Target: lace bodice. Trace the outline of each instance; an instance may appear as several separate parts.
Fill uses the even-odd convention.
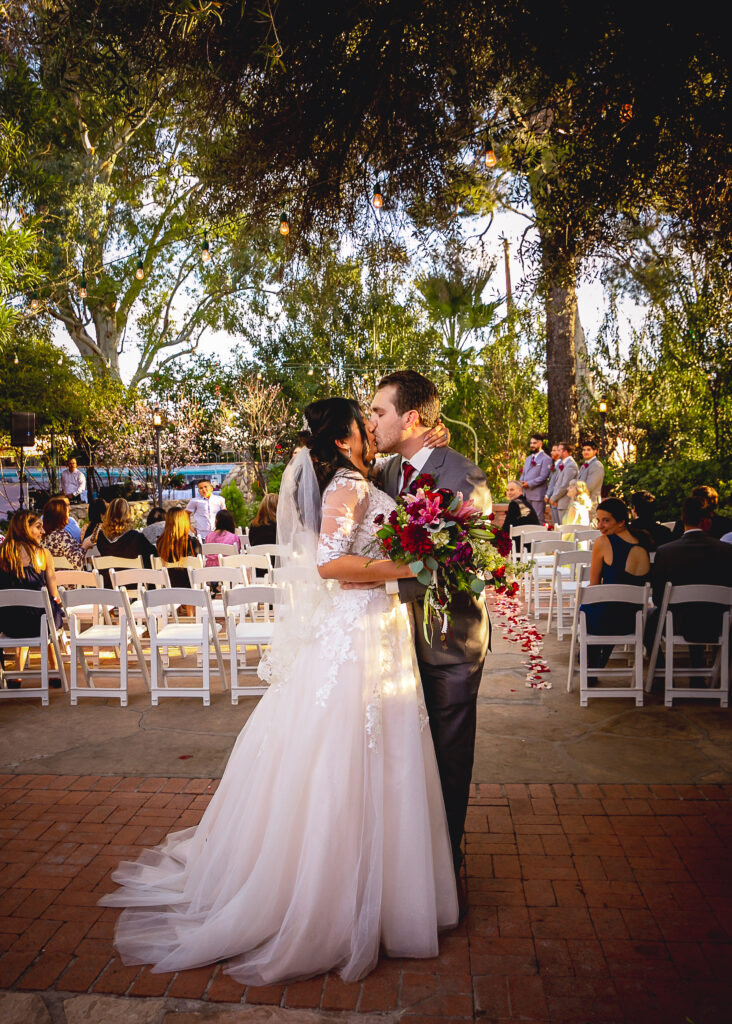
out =
[[[395,508],[394,500],[354,471],[339,470],[324,491],[322,521],[317,554],[317,564],[321,565],[347,554],[354,554],[374,558],[375,516],[381,513],[387,515]]]

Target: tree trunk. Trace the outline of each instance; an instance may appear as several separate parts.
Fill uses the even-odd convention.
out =
[[[546,285],[545,301],[546,317],[546,342],[549,434],[551,444],[560,441],[576,444],[578,440],[578,397],[576,375],[575,329],[577,309],[574,274],[562,284],[553,282]]]

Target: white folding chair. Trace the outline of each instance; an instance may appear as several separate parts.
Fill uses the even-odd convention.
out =
[[[564,541],[557,535],[551,539],[543,540],[534,538],[531,542],[531,558],[533,565],[528,575],[529,579],[527,594],[527,609],[537,620],[542,613],[543,598],[547,598],[547,605],[552,592],[551,588],[554,569],[554,554],[558,552],[577,551],[577,542],[569,541]]]
[[[125,558],[114,556],[101,556],[95,555],[91,559],[94,570],[98,572],[107,571],[112,568],[119,569],[143,569],[143,559],[141,555],[133,558]]]
[[[167,569],[135,569],[119,570],[112,568],[109,572],[112,589],[120,591],[124,589],[128,595],[130,611],[135,622],[146,631],[147,620],[141,596],[142,592],[150,587],[157,588],[170,588],[170,582]]]
[[[643,706],[644,695],[643,684],[643,632],[651,585],[646,584],[642,587],[632,585],[604,584],[583,587],[581,595],[582,606],[604,603],[618,603],[636,607],[633,631],[624,634],[602,635],[589,633],[584,607],[579,608],[579,638],[580,706],[585,708],[590,697],[606,698],[625,697],[633,698],[637,707]],[[588,667],[588,648],[592,646],[610,646],[627,648],[622,652],[614,651],[613,656],[630,656],[630,662],[620,665],[617,659],[603,667]],[[588,686],[588,674],[595,678],[598,682],[609,677],[625,677],[630,681],[628,686]],[[572,679],[575,669],[573,654],[569,668],[568,690],[572,689]]]
[[[221,619],[226,616],[223,598],[223,593],[233,587],[242,587],[246,585],[246,578],[243,568],[234,566],[217,566],[200,568],[190,570],[189,574],[193,588],[206,589],[212,584],[218,584],[222,593],[220,597],[211,597],[211,603],[214,619]],[[201,607],[196,607],[196,619],[200,620],[203,611]]]
[[[552,614],[556,613],[557,639],[562,641],[565,630],[565,622],[564,617],[565,605],[571,621],[573,612],[573,600],[576,596],[581,577],[581,567],[591,565],[591,552],[579,551],[555,551],[550,596],[545,630],[547,634],[551,628]]]
[[[217,560],[216,564],[221,565],[221,556],[225,556],[239,553],[236,545],[210,542],[212,543],[202,543],[202,555],[205,562],[209,556],[215,556]]]
[[[249,553],[222,557],[222,566],[243,568],[247,584],[271,583],[272,577],[272,570],[269,557],[265,555],[253,555]],[[257,578],[255,570],[260,570],[266,574],[264,578]]]
[[[270,564],[270,568],[278,567],[285,563],[292,555],[291,549],[288,545],[278,544],[261,544],[250,546],[247,551],[247,555],[263,555],[269,558]]]
[[[39,632],[37,636],[25,637],[10,637],[0,631],[0,650],[17,649],[18,668],[9,674],[0,660],[0,699],[25,699],[40,696],[42,706],[49,706],[49,679],[48,648],[50,644],[53,648],[64,690],[69,690],[63,663],[48,592],[45,587],[40,591],[17,589],[0,591],[0,608],[21,607],[43,610],[39,620]],[[25,669],[29,650],[38,647],[40,658],[40,669]],[[6,684],[9,676],[21,679],[21,687],[12,689]],[[22,681],[39,679],[39,685],[23,687]]]
[[[153,706],[157,706],[161,697],[201,697],[204,706],[210,706],[211,647],[213,646],[223,691],[227,689],[223,658],[216,630],[209,592],[205,589],[170,588],[143,592],[142,599],[147,616],[151,659],[151,698]],[[199,666],[173,666],[173,660],[169,655],[170,649],[180,649],[182,661],[187,647],[202,654],[202,685],[171,686],[168,682],[170,676],[198,676]],[[201,610],[200,620],[182,622],[171,621],[172,612],[179,604],[187,604]],[[169,659],[167,665],[163,660],[163,654]]]
[[[47,556],[51,558],[54,570],[58,573],[60,571],[80,571],[77,566],[64,556],[57,555],[47,552]]]
[[[729,697],[730,617],[732,610],[732,587],[697,585],[674,586],[667,581],[660,610],[646,678],[646,691],[651,689],[655,675],[662,675],[664,679],[664,702],[666,707],[671,707],[675,698],[720,700],[720,708],[727,708]],[[717,638],[704,641],[689,641],[676,631],[680,624],[674,625],[674,608],[678,605],[694,603],[714,604],[723,607],[721,630]],[[691,655],[692,649],[718,648],[712,665],[679,665],[675,660],[675,651],[681,647],[686,647]],[[674,682],[676,678],[701,678],[709,681],[706,687],[676,686]],[[663,643],[664,648],[665,667],[657,669],[658,651]]]
[[[256,666],[247,666],[246,657],[247,647],[257,647],[260,659],[262,655],[262,647],[271,643],[274,629],[274,605],[281,603],[287,599],[285,591],[279,587],[254,585],[225,591],[223,599],[226,612],[230,663],[232,704],[237,704],[239,696],[263,695],[267,689],[267,685],[240,685],[238,679],[240,672],[256,672]]]
[[[73,591],[61,590],[61,597],[68,620],[71,668],[71,705],[76,706],[80,697],[119,697],[121,707],[128,705],[128,678],[132,671],[129,665],[129,651],[131,645],[137,660],[140,674],[149,690],[150,681],[139,635],[141,629],[134,621],[126,592],[100,588]],[[111,649],[119,655],[119,668],[103,669],[88,665],[86,649],[97,652],[103,649]],[[76,612],[78,608],[86,608],[91,603],[96,609],[91,626],[81,629]],[[96,686],[95,676],[119,679],[119,686]],[[81,664],[85,686],[78,686],[78,665]],[[112,611],[117,616],[117,622],[112,621]]]
[[[98,588],[104,585],[100,575],[93,571],[73,569],[68,570],[62,569],[55,572],[56,583],[60,593],[61,589]],[[84,618],[93,619],[95,607],[92,603],[87,606],[79,606],[75,613],[78,618]],[[62,630],[60,640],[65,652],[69,654],[68,637]]]

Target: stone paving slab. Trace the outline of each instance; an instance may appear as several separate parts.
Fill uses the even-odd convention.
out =
[[[732,838],[732,785],[486,784],[474,785],[468,817],[466,870],[470,913],[460,927],[442,938],[439,957],[431,960],[381,959],[375,971],[360,983],[346,985],[332,974],[301,982],[260,987],[239,985],[218,965],[166,975],[152,974],[148,967],[124,967],[115,954],[112,939],[117,910],[96,906],[100,896],[111,888],[110,874],[122,857],[133,857],[171,830],[197,823],[218,783],[211,779],[30,775],[0,776],[0,987],[13,996],[41,993],[55,1015],[52,1024],[98,1024],[89,1014],[108,997],[127,997],[129,1022],[156,1005],[156,1024],[232,1023],[292,1022],[293,1011],[331,1019],[395,1018],[414,1024],[476,1019],[498,1022],[642,1024],[728,1024],[732,995],[732,888],[729,851]]]

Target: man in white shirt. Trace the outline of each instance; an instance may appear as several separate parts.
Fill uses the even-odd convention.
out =
[[[199,498],[193,498],[187,503],[186,510],[190,513],[193,530],[203,539],[215,529],[215,519],[218,512],[226,508],[225,499],[219,495],[215,495],[210,481],[205,480],[198,483]]]
[[[85,475],[78,467],[76,459],[70,458],[67,463],[67,468],[61,473],[61,489],[64,496],[68,498],[70,502],[81,502],[85,503],[87,500],[87,483]]]

